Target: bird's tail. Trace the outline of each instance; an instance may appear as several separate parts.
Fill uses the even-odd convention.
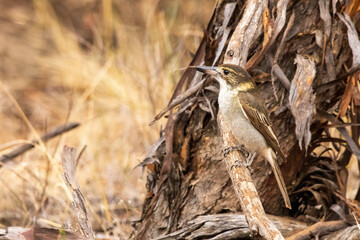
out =
[[[274,155],[273,156],[273,152],[270,148],[265,151],[264,154],[264,156],[267,160],[271,166],[277,182],[281,193],[285,203],[285,206],[290,209],[291,209],[291,204],[286,187],[283,177],[278,164]]]

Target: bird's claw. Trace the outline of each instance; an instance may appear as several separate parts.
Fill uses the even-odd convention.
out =
[[[243,161],[236,160],[234,164],[230,167],[233,168],[242,167],[246,167],[250,172],[251,175],[254,172],[252,168],[251,167],[251,163],[247,161],[243,162]]]
[[[225,157],[231,152],[237,150],[235,151],[240,151],[243,156],[245,159],[245,161],[242,161],[236,160],[235,164],[232,166],[230,167],[234,168],[242,166],[248,168],[251,174],[253,173],[253,168],[252,170],[251,165],[254,160],[256,156],[256,153],[251,154],[244,146],[245,145],[239,145],[237,146],[232,146],[223,150],[224,157]]]
[[[223,156],[226,157],[230,152],[235,151],[240,151],[246,159],[250,154],[249,153],[244,146],[245,145],[238,145],[236,146],[232,146],[227,148],[223,150]]]

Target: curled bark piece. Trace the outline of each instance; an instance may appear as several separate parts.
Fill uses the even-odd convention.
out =
[[[291,83],[289,98],[290,108],[293,115],[295,119],[296,125],[296,135],[299,142],[300,149],[302,148],[302,144],[303,140],[306,150],[310,142],[311,138],[310,126],[312,119],[316,110],[314,103],[315,99],[315,95],[313,94],[312,83],[315,77],[316,70],[314,61],[306,58],[300,55],[297,55],[295,61],[297,65],[297,69],[294,78]]]
[[[262,60],[265,54],[270,47],[275,41],[279,34],[282,30],[285,25],[286,19],[287,6],[289,1],[290,0],[281,0],[277,2],[277,4],[276,11],[277,15],[276,19],[273,19],[269,18],[268,14],[265,14],[263,18],[264,26],[264,38],[262,50],[254,54],[254,55],[246,64],[245,68],[247,69],[251,69]],[[270,9],[266,9],[263,13],[267,13]]]
[[[346,13],[342,14],[340,14],[338,13],[339,18],[343,21],[346,26],[347,26],[348,30],[347,34],[348,36],[349,45],[352,50],[353,56],[352,69],[356,68],[360,66],[360,43],[358,34],[354,24],[351,19]]]
[[[321,0],[317,3],[319,4],[320,16],[324,23],[324,36],[322,40],[323,42],[323,48],[322,65],[325,60],[326,65],[327,75],[327,77],[323,79],[323,81],[328,82],[334,80],[336,77],[335,65],[333,55],[330,48],[327,43],[329,42],[331,31],[331,27],[332,23],[330,13],[330,1],[322,0]]]
[[[232,27],[228,27],[231,17],[236,7],[236,3],[230,3],[226,3],[226,4],[224,8],[224,20],[221,27],[220,28],[216,35],[215,39],[220,39],[218,48],[217,49],[215,54],[215,58],[213,61],[214,64],[217,63],[225,46],[229,35],[232,29],[230,28]]]

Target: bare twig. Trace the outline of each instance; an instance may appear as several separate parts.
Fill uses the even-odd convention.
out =
[[[336,123],[334,124],[323,126],[323,128],[334,128],[343,127],[356,126],[360,126],[360,123]]]
[[[76,168],[78,164],[80,159],[87,148],[87,145],[84,145],[84,146],[81,150],[76,160],[76,162],[75,166]]]
[[[94,239],[94,232],[93,234],[91,223],[88,217],[88,211],[87,211],[85,198],[81,192],[77,182],[75,179],[75,172],[76,168],[77,160],[75,156],[76,149],[68,146],[64,146],[62,157],[62,165],[64,170],[63,177],[66,184],[72,191],[72,198],[73,196],[72,202],[75,207],[76,211],[75,212],[77,216],[79,224],[83,232],[84,236],[88,239]]]
[[[342,229],[349,225],[344,221],[343,220],[339,220],[339,221],[317,222],[319,223],[314,224],[303,230],[285,239],[288,240],[305,240],[317,235],[323,235],[331,233],[329,232],[334,232],[340,229]]]
[[[287,36],[294,23],[295,17],[295,12],[293,11],[291,16],[290,17],[286,28],[284,32],[280,43],[278,48],[277,49],[274,59],[274,63],[278,63],[278,61],[282,59],[282,55],[284,48]]]
[[[59,126],[48,132],[41,137],[41,141],[45,142],[53,138],[71,130],[76,128],[81,124],[79,123],[68,123],[63,125]],[[17,148],[10,152],[1,156],[0,157],[0,161],[1,163],[5,163],[18,156],[31,149],[36,145],[39,144],[38,140],[34,140],[33,143],[25,144]]]
[[[347,77],[352,75],[358,71],[360,71],[360,66],[356,66],[358,67],[350,68],[352,69],[348,72],[340,76],[336,79],[332,81],[326,83],[314,88],[315,92],[318,94],[319,94],[342,82],[347,79]]]
[[[291,85],[289,80],[280,67],[279,68],[278,62],[282,57],[281,53],[282,54],[285,44],[287,35],[293,25],[295,17],[295,12],[293,12],[290,18],[287,26],[285,30],[281,41],[277,50],[273,61],[273,65],[271,71],[271,78],[273,83],[275,81],[274,74],[278,77],[281,83],[285,88],[285,89],[289,91],[290,89],[290,85]]]
[[[221,54],[222,53],[224,48],[226,45],[227,40],[232,28],[228,26],[234,11],[236,7],[236,3],[234,1],[233,3],[229,3],[225,5],[224,10],[224,19],[222,23],[222,25],[219,29],[215,37],[217,39],[221,37],[219,36],[222,36],[216,51],[214,60],[213,61],[213,65],[217,63],[217,62],[220,58]]]
[[[346,140],[347,143],[349,147],[352,152],[356,157],[360,164],[360,149],[351,137],[349,133],[345,127],[337,127],[338,130]],[[337,124],[336,119],[336,117],[324,111],[317,109],[317,114],[321,117],[323,117],[332,122],[332,124]]]
[[[289,91],[290,89],[291,84],[289,80],[277,63],[275,63],[272,67],[271,73],[272,75],[272,79],[274,82],[273,77],[273,73],[279,78],[280,82],[283,86],[285,89]]]
[[[188,89],[183,93],[179,95],[163,110],[158,114],[157,114],[155,118],[150,124],[151,125],[153,124],[165,114],[176,106],[180,104],[189,98],[189,97],[197,92],[202,89],[206,80],[207,79],[205,79],[198,83],[194,86]]]

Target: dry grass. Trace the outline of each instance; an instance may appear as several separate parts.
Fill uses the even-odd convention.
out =
[[[130,221],[138,219],[145,192],[145,176],[141,176],[141,169],[132,170],[144,156],[147,148],[157,139],[162,121],[149,128],[148,124],[166,104],[181,73],[180,69],[186,66],[190,60],[190,52],[194,52],[202,36],[202,28],[210,17],[215,1],[198,0],[176,1],[156,1],[150,0],[128,1],[97,0],[77,1],[16,0],[0,2],[1,19],[0,24],[0,82],[0,155],[13,147],[42,133],[52,127],[68,121],[80,122],[82,127],[28,152],[0,169],[0,224],[7,226],[30,226],[36,224],[46,226],[70,226],[77,229],[61,175],[60,154],[64,144],[75,146],[79,150],[87,144],[86,151],[79,163],[76,175],[84,195],[89,203],[95,230],[109,232],[110,227],[116,236],[124,238],[131,232]],[[9,91],[21,108],[17,109],[5,89]],[[20,111],[23,111],[30,124],[26,122]]]

